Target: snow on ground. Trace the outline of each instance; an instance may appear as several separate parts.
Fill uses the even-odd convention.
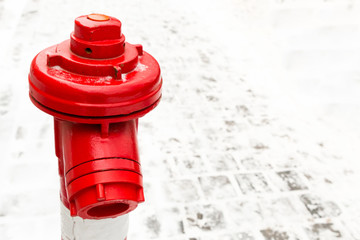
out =
[[[360,0],[286,0],[130,1],[109,0],[91,1],[0,0],[0,72],[0,139],[2,156],[0,162],[0,239],[59,239],[60,228],[57,167],[53,147],[52,118],[33,107],[28,98],[27,75],[30,63],[37,52],[69,37],[76,16],[93,12],[99,12],[118,17],[123,23],[123,31],[129,43],[139,43],[161,63],[164,81],[164,94],[160,106],[141,120],[139,138],[147,201],[131,213],[129,240],[159,239],[166,240],[249,240],[253,239],[270,240],[360,239],[360,195],[357,189],[360,178],[359,123],[360,57]]]

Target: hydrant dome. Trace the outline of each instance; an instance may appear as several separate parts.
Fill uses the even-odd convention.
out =
[[[30,94],[32,101],[41,109],[53,115],[62,115],[76,118],[87,117],[114,117],[127,115],[135,113],[144,114],[155,107],[161,95],[161,88],[162,82],[159,64],[151,55],[143,51],[141,45],[133,45],[125,42],[120,29],[121,23],[113,18],[108,21],[93,21],[84,16],[75,19],[75,32],[71,35],[72,39],[48,48],[39,53],[32,62],[29,76]],[[109,49],[111,58],[98,58],[99,55],[106,54]],[[121,42],[122,49],[113,51],[118,42]],[[113,52],[118,52],[118,56],[112,57]],[[117,23],[112,25],[111,21]],[[98,54],[93,56],[90,54]]]

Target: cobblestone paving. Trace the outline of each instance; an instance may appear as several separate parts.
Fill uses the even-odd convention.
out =
[[[298,76],[319,78],[310,65],[335,50],[350,54],[340,56],[348,65],[341,65],[337,74],[342,74],[347,82],[335,86],[349,85],[347,94],[360,87],[349,80],[355,74],[359,75],[359,65],[351,64],[360,57],[360,48],[346,44],[341,37],[359,42],[358,23],[353,22],[359,14],[359,1],[319,1],[262,0],[188,1],[72,1],[19,0],[16,5],[10,0],[0,0],[0,31],[1,35],[0,127],[1,156],[0,161],[0,239],[57,239],[60,235],[57,168],[53,147],[52,119],[32,106],[28,98],[27,75],[31,59],[42,49],[68,38],[75,17],[90,12],[102,12],[116,16],[123,21],[124,33],[130,43],[142,43],[145,50],[154,55],[161,64],[164,80],[164,91],[162,101],[158,108],[140,121],[139,137],[146,201],[131,214],[129,240],[305,240],[360,239],[360,197],[356,188],[360,179],[359,148],[359,128],[354,119],[360,117],[358,105],[346,104],[355,115],[347,118],[340,112],[326,115],[327,102],[318,104],[319,108],[309,105],[304,107],[290,97],[292,84],[278,80],[283,66],[290,82]],[[298,88],[310,93],[317,88],[308,82]],[[338,37],[339,45],[331,45],[327,36]],[[331,61],[325,71],[331,71]],[[310,36],[312,45],[306,45]]]

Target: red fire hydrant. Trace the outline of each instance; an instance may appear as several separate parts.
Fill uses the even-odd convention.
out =
[[[55,147],[59,165],[59,173],[61,181],[61,201],[70,210],[71,216],[78,216],[84,219],[94,219],[113,218],[127,213],[135,209],[139,203],[144,201],[142,178],[138,154],[137,137],[138,118],[143,116],[154,108],[160,102],[162,81],[159,64],[152,56],[144,51],[141,45],[133,45],[125,42],[125,38],[121,31],[121,22],[115,18],[100,14],[91,14],[75,18],[75,30],[71,33],[70,39],[41,51],[32,61],[29,78],[31,100],[38,108],[54,117],[55,139]]]

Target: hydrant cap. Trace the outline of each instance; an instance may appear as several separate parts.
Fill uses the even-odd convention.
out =
[[[121,22],[116,18],[100,14],[90,14],[76,18],[74,32],[70,34],[70,39],[41,51],[32,61],[29,77],[30,91],[30,96],[35,105],[44,111],[58,118],[80,122],[100,122],[104,119],[111,121],[127,120],[142,116],[154,108],[157,104],[161,96],[161,88],[162,82],[159,65],[154,58],[143,50],[141,45],[133,45],[125,42],[125,38],[121,31]]]
[[[71,50],[78,55],[85,57],[90,58],[102,59],[111,58],[121,55],[124,51],[124,47],[125,37],[121,33],[121,23],[118,19],[101,14],[88,14],[90,15],[81,16],[75,19],[75,24],[74,31],[71,35]]]

